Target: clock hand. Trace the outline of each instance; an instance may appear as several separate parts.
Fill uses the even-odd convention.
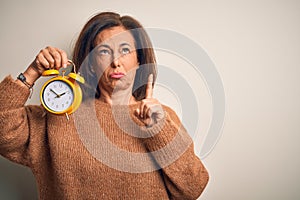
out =
[[[64,96],[62,95],[66,94],[66,92],[62,92],[64,93],[59,94],[59,97]]]
[[[53,89],[50,89],[50,91],[54,93],[56,96],[55,98],[60,97],[60,95],[56,93]]]
[[[66,95],[66,92],[62,92],[64,93],[58,94],[57,95],[55,98],[58,98],[64,95],[65,93]]]

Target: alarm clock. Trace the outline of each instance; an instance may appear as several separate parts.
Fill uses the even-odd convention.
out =
[[[45,70],[42,74],[42,76],[56,76],[49,80],[44,83],[40,92],[40,100],[43,106],[48,112],[59,115],[66,114],[68,119],[68,115],[72,113],[78,109],[81,103],[82,99],[82,91],[80,87],[79,83],[84,83],[84,78],[76,73],[76,68],[73,62],[70,60],[67,62],[73,66],[73,71],[75,72],[71,72],[65,76],[66,70],[62,70],[62,76],[59,71],[54,69]]]

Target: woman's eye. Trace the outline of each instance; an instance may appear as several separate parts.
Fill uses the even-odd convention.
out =
[[[121,52],[124,56],[124,54],[129,54],[130,52],[129,48],[122,48]]]
[[[110,55],[110,51],[106,49],[103,49],[99,51],[99,54],[102,55]]]

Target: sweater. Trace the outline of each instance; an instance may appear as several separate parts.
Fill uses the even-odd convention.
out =
[[[39,199],[75,199],[122,199],[126,200],[139,199],[155,200],[160,199],[197,199],[203,191],[208,181],[208,173],[202,162],[195,154],[192,140],[182,125],[174,111],[167,106],[163,106],[165,118],[151,127],[146,127],[134,112],[140,104],[112,106],[97,99],[84,101],[78,110],[71,114],[69,120],[63,115],[56,115],[49,113],[40,105],[25,105],[29,95],[29,90],[17,84],[11,76],[7,76],[0,84],[0,155],[12,161],[29,167],[35,177],[38,187]]]

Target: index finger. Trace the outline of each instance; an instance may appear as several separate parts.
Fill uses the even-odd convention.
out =
[[[153,74],[150,74],[148,78],[148,80],[146,90],[146,94],[145,98],[147,99],[148,98],[152,98],[153,92]]]

